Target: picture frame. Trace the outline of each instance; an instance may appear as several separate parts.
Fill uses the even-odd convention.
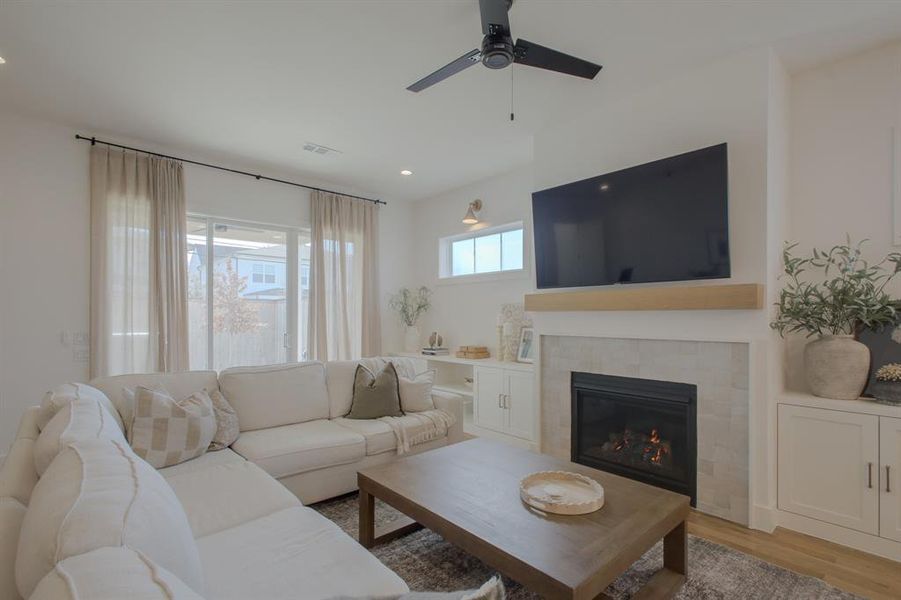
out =
[[[528,363],[533,363],[535,355],[536,347],[534,329],[530,327],[522,327],[520,334],[520,339],[517,357],[517,362]]]
[[[901,318],[899,322],[894,325],[889,325],[879,330],[864,328],[858,333],[858,341],[866,345],[870,351],[871,361],[867,384],[862,396],[874,397],[873,388],[875,381],[875,373],[878,368],[888,363],[901,363]]]

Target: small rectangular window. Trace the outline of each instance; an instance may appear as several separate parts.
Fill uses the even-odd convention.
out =
[[[462,236],[443,237],[439,242],[439,252],[441,257],[440,274],[441,278],[449,278],[472,275],[477,275],[510,271],[518,271],[524,269],[524,239],[522,222],[486,229]]]
[[[474,259],[475,255],[474,250],[474,239],[466,239],[453,242],[452,249],[452,276],[466,275],[474,273]]]

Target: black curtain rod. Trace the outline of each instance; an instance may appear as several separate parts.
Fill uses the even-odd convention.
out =
[[[317,191],[341,195],[378,204],[387,205],[385,201],[349,194],[345,194],[331,190],[310,186],[295,182],[274,178],[239,170],[206,163],[167,155],[156,152],[135,148],[98,139],[94,137],[87,137],[76,134],[75,137],[78,140],[89,141],[93,145],[100,144],[150,155],[214,169],[247,176],[255,178],[257,180],[264,180],[307,189]]]

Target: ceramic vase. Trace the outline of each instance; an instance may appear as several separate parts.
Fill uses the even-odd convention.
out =
[[[807,344],[804,351],[804,361],[807,380],[813,394],[820,397],[844,400],[853,400],[859,398],[866,385],[869,371],[870,355],[869,349],[850,335],[824,335],[816,340]]]
[[[420,331],[418,326],[415,325],[411,326],[406,326],[404,338],[404,351],[413,353],[421,351],[420,344]]]

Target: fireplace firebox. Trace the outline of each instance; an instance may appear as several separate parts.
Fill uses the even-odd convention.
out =
[[[697,448],[696,407],[697,387],[689,384],[574,372],[571,379],[572,413],[572,461],[684,494],[690,497],[692,506],[696,506],[696,460]]]

